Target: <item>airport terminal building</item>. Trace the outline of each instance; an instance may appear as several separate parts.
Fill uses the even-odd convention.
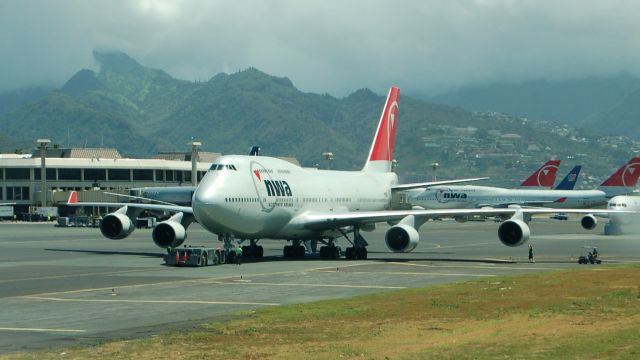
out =
[[[155,158],[141,159],[124,158],[114,149],[73,149],[46,149],[45,157],[47,201],[47,206],[57,206],[66,202],[69,191],[74,190],[98,194],[106,191],[126,193],[132,188],[150,186],[192,186],[192,171],[191,152],[160,153]],[[16,212],[27,212],[30,207],[42,205],[42,160],[40,150],[36,150],[32,155],[0,154],[0,203],[15,203]],[[198,181],[203,177],[211,163],[222,154],[216,153],[198,152],[197,171]],[[91,200],[105,201],[95,198]]]

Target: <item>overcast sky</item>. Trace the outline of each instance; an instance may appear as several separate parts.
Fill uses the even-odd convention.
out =
[[[625,72],[640,75],[640,1],[530,0],[418,0],[414,1],[342,0],[228,0],[115,0],[101,1],[79,0],[0,0],[0,91],[40,83],[61,84],[81,68],[94,68],[92,49],[124,51],[144,65],[163,69],[175,77],[190,80],[206,80],[220,72],[232,72],[252,66],[272,75],[288,76],[300,90],[343,96],[356,89],[367,87],[383,95],[391,84],[399,85],[404,92],[435,93],[462,86],[500,81],[515,82],[532,79],[561,79],[588,76],[603,76]]]

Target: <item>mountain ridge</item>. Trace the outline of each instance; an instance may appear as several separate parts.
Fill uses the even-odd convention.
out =
[[[368,153],[385,98],[367,89],[359,89],[343,98],[299,91],[289,78],[269,75],[253,67],[231,74],[218,73],[206,81],[192,82],[173,78],[164,71],[145,67],[122,52],[109,57],[98,52],[100,69],[96,71],[81,69],[60,89],[52,91],[40,100],[26,104],[8,114],[0,115],[0,121],[7,129],[6,136],[27,143],[44,136],[59,144],[115,147],[127,156],[151,156],[160,151],[185,151],[192,140],[202,141],[204,151],[245,154],[252,145],[261,145],[264,154],[297,157],[305,167],[323,164],[322,151],[334,152],[333,169],[360,170]],[[587,156],[593,165],[609,172],[611,165],[627,161],[632,149],[623,149],[601,144],[593,134],[572,128],[556,128],[549,123],[532,121],[498,113],[472,113],[459,108],[436,104],[401,95],[396,157],[399,161],[398,171],[404,179],[423,180],[430,171],[429,163],[440,162],[439,176],[452,178],[494,174],[498,184],[513,184],[550,157],[570,158],[580,154]]]

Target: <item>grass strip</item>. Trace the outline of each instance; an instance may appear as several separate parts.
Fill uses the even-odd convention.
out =
[[[523,358],[527,359],[566,358],[591,358],[640,359],[640,266],[597,266],[565,271],[486,279],[425,288],[409,289],[351,298],[258,309],[247,313],[239,320],[209,324],[197,329],[170,333],[143,339],[113,341],[93,346],[35,353],[20,353],[0,356],[0,359],[154,359],[167,357],[185,359],[426,359],[468,359]]]

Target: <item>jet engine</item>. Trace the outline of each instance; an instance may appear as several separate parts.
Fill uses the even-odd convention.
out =
[[[459,223],[465,223],[469,220],[469,216],[457,216],[453,218],[455,219],[455,221]]]
[[[417,247],[419,240],[419,234],[415,228],[406,224],[400,224],[390,228],[386,233],[385,240],[387,247],[394,252],[410,252]]]
[[[183,243],[186,238],[186,230],[184,226],[180,223],[172,220],[167,220],[157,224],[152,233],[152,238],[155,244],[159,247],[163,248],[172,247],[174,248],[179,246]]]
[[[134,225],[130,218],[126,215],[118,212],[114,212],[107,215],[103,218],[100,224],[100,229],[102,234],[107,238],[117,240],[122,239],[126,237],[132,233],[135,229]]]
[[[528,241],[530,236],[530,229],[528,225],[523,221],[519,219],[513,219],[513,218],[503,222],[499,227],[498,231],[498,235],[500,240],[504,245],[512,247],[520,246]]]
[[[591,214],[589,214],[584,216],[581,220],[581,225],[584,229],[589,230],[591,230],[595,228],[597,224],[597,220],[595,216]]]

